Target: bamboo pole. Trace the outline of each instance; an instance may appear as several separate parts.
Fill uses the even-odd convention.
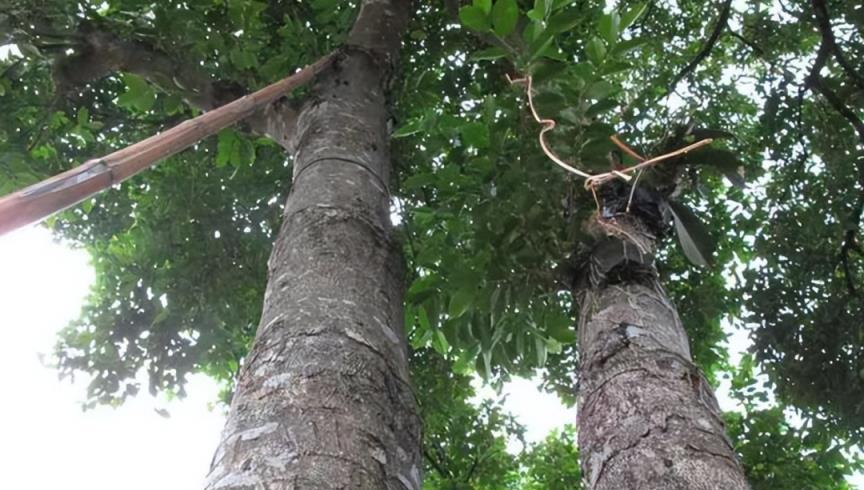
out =
[[[242,120],[291,91],[308,83],[332,62],[333,54],[324,57],[295,74],[211,111],[181,123],[167,131],[157,134],[103,157],[89,160],[72,169],[0,198],[0,236],[16,229],[42,220],[50,215],[68,208],[99,192],[119,183],[217,132]]]

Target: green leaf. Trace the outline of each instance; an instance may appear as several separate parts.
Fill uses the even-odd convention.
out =
[[[597,37],[593,37],[587,44],[586,49],[586,53],[590,61],[596,66],[601,65],[606,55],[607,50],[603,40]]]
[[[539,84],[564,73],[568,66],[567,64],[555,61],[542,61],[533,65],[533,71],[532,75],[534,79],[534,84]]]
[[[422,188],[426,186],[431,186],[435,184],[437,180],[435,174],[429,173],[417,173],[405,179],[403,183],[403,186],[406,190]]]
[[[600,80],[590,85],[586,90],[584,96],[589,99],[602,100],[609,96],[615,89],[608,81]]]
[[[571,318],[559,311],[554,311],[547,314],[544,319],[546,330],[552,338],[562,343],[567,344],[576,342],[576,336]]]
[[[492,9],[492,0],[473,0],[472,4],[476,7],[483,11],[483,13],[487,15],[491,13]]]
[[[470,58],[475,61],[492,60],[498,59],[504,57],[508,54],[506,50],[500,47],[492,47],[475,52],[472,54]]]
[[[152,108],[156,100],[156,94],[153,88],[142,78],[136,75],[126,73],[121,76],[127,88],[126,92],[118,96],[118,105],[140,112],[147,112]]]
[[[649,40],[645,38],[633,38],[635,39],[630,39],[619,42],[615,46],[611,51],[614,56],[619,56],[646,43]]]
[[[736,187],[740,189],[746,188],[746,182],[743,173],[744,164],[738,158],[734,153],[728,150],[716,148],[704,148],[695,152],[687,157],[687,163],[708,166],[715,168],[722,174]]]
[[[410,121],[409,121],[392,133],[392,138],[400,138],[412,135],[417,133],[421,131],[423,127],[423,119],[415,119]]]
[[[545,91],[538,94],[534,97],[534,105],[540,115],[553,115],[567,107],[567,102],[564,96],[557,92],[549,91]]]
[[[448,315],[452,318],[457,318],[463,315],[470,307],[474,299],[474,294],[472,290],[466,289],[459,289],[451,297],[448,309]]]
[[[615,11],[603,15],[599,21],[598,30],[600,34],[610,46],[615,44],[619,35],[620,24],[621,20],[619,14]]]
[[[554,34],[568,31],[577,25],[582,19],[584,15],[581,9],[574,7],[551,16],[549,20],[547,29]]]
[[[600,72],[603,76],[628,70],[634,67],[629,63],[621,61],[612,61],[604,63],[604,64]]]
[[[89,214],[92,210],[94,206],[95,200],[96,199],[90,198],[92,199],[87,199],[81,202],[81,207],[85,214]]]
[[[81,107],[78,111],[76,119],[79,126],[88,126],[90,118],[89,111],[86,107]]]
[[[256,53],[247,49],[234,48],[230,51],[229,56],[232,64],[239,69],[249,69],[258,65]]]
[[[633,24],[646,10],[648,5],[646,2],[641,4],[637,4],[621,16],[620,25],[619,30],[623,31]]]
[[[545,339],[535,335],[535,349],[537,357],[537,367],[541,367],[545,366],[547,358],[547,347]]]
[[[462,7],[459,12],[459,18],[463,25],[473,30],[481,32],[486,32],[490,30],[490,20],[488,16],[480,7],[473,5]]]
[[[685,255],[695,266],[708,267],[711,263],[714,250],[716,246],[706,227],[691,210],[679,203],[671,201],[667,204],[673,216],[676,232]]]
[[[516,26],[519,16],[519,9],[516,0],[497,0],[492,10],[492,23],[496,34],[501,37],[507,36],[513,32]]]
[[[588,117],[593,117],[606,112],[618,106],[619,102],[613,99],[605,98],[591,106],[586,110],[585,115]]]
[[[480,122],[470,122],[463,126],[461,133],[463,141],[466,145],[479,149],[487,148],[489,145],[489,130],[487,126]]]
[[[433,348],[440,354],[445,357],[448,352],[449,348],[449,344],[446,337],[445,333],[440,329],[436,329],[432,344]]]
[[[417,311],[418,315],[418,319],[419,325],[423,332],[431,330],[431,323],[425,307],[421,306]]]
[[[531,61],[543,55],[555,39],[550,32],[546,31],[532,42],[529,46],[530,59]]]
[[[536,11],[543,18],[539,19],[542,20],[552,12],[553,0],[535,0],[534,5],[532,10]]]
[[[229,165],[236,167],[245,166],[251,166],[254,162],[256,157],[254,144],[235,130],[228,129],[219,133],[218,139],[216,165],[222,167]]]

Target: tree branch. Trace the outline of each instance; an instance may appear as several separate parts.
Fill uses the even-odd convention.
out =
[[[167,92],[178,93],[192,106],[208,111],[221,106],[246,94],[246,90],[237,84],[215,80],[197,65],[167,54],[141,41],[123,39],[109,32],[95,29],[91,23],[84,23],[81,27],[74,54],[55,59],[53,74],[58,94],[68,93],[72,89],[119,71],[138,75]],[[250,130],[269,137],[285,148],[291,151],[291,140],[298,111],[297,106],[284,99],[280,99],[248,118],[244,123]]]
[[[849,78],[862,90],[864,90],[864,79],[854,68],[845,57],[842,51],[837,43],[831,27],[830,18],[825,0],[811,0],[816,20],[816,23],[822,37],[823,42],[831,52],[838,63]]]
[[[452,479],[452,474],[440,465],[440,463],[431,455],[427,449],[424,449],[423,452],[425,458],[431,465],[442,477]]]
[[[690,73],[703,61],[708,57],[719,39],[723,31],[727,25],[731,10],[732,0],[726,0],[722,6],[720,14],[711,34],[702,48],[696,55],[673,79],[667,88],[665,96],[673,93],[678,83]]]
[[[824,97],[831,107],[847,120],[853,127],[857,133],[862,145],[864,145],[864,123],[857,114],[844,104],[838,95],[827,87],[821,77],[818,76],[808,79],[809,86],[815,91]]]
[[[823,96],[832,108],[845,118],[853,127],[857,133],[861,145],[864,146],[864,122],[849,108],[844,104],[840,97],[826,86],[820,74],[826,63],[832,49],[830,42],[823,34],[823,39],[816,57],[804,84],[803,90],[799,91],[799,100],[807,89],[811,89]],[[850,251],[856,251],[861,255],[861,248],[857,241],[857,234],[864,209],[864,155],[858,159],[856,166],[858,174],[859,197],[850,217],[850,226],[845,232],[839,258],[840,263],[843,267],[844,276],[848,293],[852,296],[858,295],[855,285],[855,276],[850,263]]]
[[[805,88],[810,88],[824,97],[831,107],[847,120],[853,127],[857,133],[862,145],[864,145],[864,123],[853,110],[846,106],[839,96],[826,85],[820,73],[826,63],[831,50],[830,43],[823,36],[823,41],[817,54],[817,56],[805,81]]]

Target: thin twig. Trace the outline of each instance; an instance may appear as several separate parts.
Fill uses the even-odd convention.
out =
[[[645,160],[645,158],[639,154],[619,139],[614,135],[610,136],[610,140],[623,151],[635,159],[640,162]]]
[[[674,92],[676,85],[683,79],[708,57],[719,39],[723,31],[727,24],[731,9],[732,0],[726,0],[722,7],[716,24],[711,34],[704,45],[696,55],[673,79],[667,88],[666,93],[660,99]]]
[[[631,186],[631,190],[628,199],[627,208],[626,206],[626,211],[629,215],[631,206],[637,185],[640,178],[643,172],[642,170],[638,171],[634,180]]]
[[[675,157],[680,156],[712,143],[713,139],[704,139],[680,149],[644,161],[636,165],[625,168],[619,171],[614,171],[592,176],[586,179],[585,187],[596,185],[601,185],[606,182],[621,174],[631,173],[645,168]]]

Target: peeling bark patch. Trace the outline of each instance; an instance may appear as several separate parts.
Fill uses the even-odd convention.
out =
[[[265,388],[274,389],[285,388],[293,384],[295,380],[295,375],[291,373],[282,373],[269,377],[271,378],[266,379],[263,385]]]
[[[387,463],[387,459],[386,452],[379,447],[377,447],[372,449],[370,453],[372,458],[379,462],[380,464],[384,465]]]
[[[398,475],[398,479],[405,489],[410,490],[418,490],[421,488],[417,484],[403,474]]]
[[[257,488],[261,481],[255,474],[247,474],[229,474],[222,478],[210,487],[217,490],[222,489],[229,490],[227,489],[238,490]]]
[[[256,428],[250,429],[240,432],[234,435],[240,440],[243,441],[248,441],[256,439],[264,435],[269,434],[273,432],[278,428],[279,424],[274,422],[272,422]]]
[[[279,471],[284,471],[287,467],[290,464],[296,460],[298,456],[296,452],[286,452],[273,456],[269,456],[264,458],[263,460],[265,464]]]
[[[364,345],[377,352],[377,349],[365,338],[360,334],[351,329],[345,329],[345,335],[349,338],[359,343]]]

